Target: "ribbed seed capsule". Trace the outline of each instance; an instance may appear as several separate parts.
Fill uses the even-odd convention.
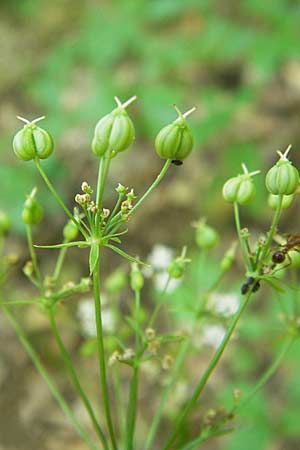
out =
[[[288,160],[287,156],[292,146],[289,146],[284,154],[278,152],[280,158],[276,164],[267,173],[265,182],[268,190],[271,194],[278,195],[289,195],[294,194],[298,187],[299,183],[299,173],[295,166],[293,166],[291,161]]]
[[[70,220],[70,221],[66,222],[68,223],[64,226],[63,231],[63,236],[65,240],[70,241],[74,240],[77,237],[78,233],[78,228],[74,222]]]
[[[130,285],[132,290],[135,291],[139,291],[143,288],[144,284],[144,277],[142,273],[139,269],[137,264],[135,263],[133,263],[131,272],[130,277]]]
[[[177,163],[187,158],[193,149],[194,139],[191,131],[186,121],[186,117],[196,109],[194,108],[184,114],[182,114],[176,107],[179,117],[175,121],[161,129],[155,140],[155,148],[158,155],[163,159],[170,159],[176,161]]]
[[[190,261],[191,260],[186,258],[186,247],[184,247],[180,256],[176,258],[170,263],[168,268],[167,270],[170,277],[170,278],[177,279],[181,278],[184,274],[186,268],[186,264],[190,262]]]
[[[8,233],[11,227],[11,220],[9,216],[5,211],[1,210],[0,211],[0,236]]]
[[[25,224],[30,225],[36,225],[40,223],[43,217],[43,210],[39,203],[37,201],[35,197],[37,190],[35,187],[33,190],[26,200],[24,204],[24,206],[22,214],[22,219]]]
[[[135,137],[135,131],[134,126],[125,108],[133,101],[137,98],[133,97],[123,104],[115,97],[118,105],[112,112],[100,119],[96,126],[92,143],[92,151],[97,156],[101,156],[114,157],[116,154],[125,150],[131,145]]]
[[[279,204],[280,198],[280,196],[279,195],[269,194],[268,200],[268,204],[271,209],[276,210]],[[282,199],[281,208],[284,209],[288,208],[292,203],[293,202],[294,196],[293,194],[289,195],[283,195]]]
[[[242,175],[239,175],[230,179],[224,184],[222,192],[223,197],[227,202],[232,203],[237,203],[243,205],[248,204],[253,201],[256,195],[256,188],[251,177],[260,172],[256,171],[249,173],[247,168],[244,163],[242,165],[244,172]]]
[[[214,247],[219,243],[219,239],[220,239],[219,235],[215,229],[205,223],[205,220],[201,220],[195,224],[196,230],[196,237],[195,235],[196,242],[199,248],[204,249],[210,249]]]
[[[38,118],[31,122],[26,119],[19,117],[17,117],[21,120],[25,122],[25,126],[14,136],[13,143],[13,148],[15,153],[18,158],[24,161],[29,161],[35,158],[44,159],[48,158],[52,154],[54,147],[53,139],[49,133],[45,130],[37,126],[36,123],[37,122],[45,117]]]

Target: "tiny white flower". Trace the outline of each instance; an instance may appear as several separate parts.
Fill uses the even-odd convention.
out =
[[[174,251],[169,247],[160,244],[156,244],[153,248],[151,252],[148,257],[148,262],[153,266],[154,270],[163,270],[167,268],[172,261],[174,256]]]
[[[169,278],[169,274],[167,272],[164,272],[156,274],[154,281],[155,288],[160,292],[166,290],[166,293],[172,293],[181,283],[181,279],[173,279],[173,278],[168,281]],[[167,286],[167,290],[166,288],[166,284]],[[167,285],[167,281],[168,283],[168,285]]]
[[[218,348],[222,341],[226,332],[226,329],[221,325],[216,324],[212,325],[207,324],[202,327],[202,331],[201,340],[203,344],[210,346],[216,349]]]
[[[240,303],[239,296],[234,293],[215,293],[210,297],[209,306],[212,308],[218,313],[223,315],[227,317],[234,315],[237,311]]]

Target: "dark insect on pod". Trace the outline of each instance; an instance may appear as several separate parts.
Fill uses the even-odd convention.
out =
[[[179,166],[183,164],[183,161],[179,160],[172,160],[172,164],[177,165],[175,166]]]
[[[257,292],[259,290],[260,286],[260,284],[258,280],[254,285],[252,289],[252,292]]]
[[[254,281],[254,278],[253,277],[249,277],[243,285],[242,284],[241,290],[241,294],[244,295],[249,291],[249,288]]]
[[[285,259],[285,253],[281,251],[277,251],[273,253],[272,258],[273,263],[278,264],[282,263]]]

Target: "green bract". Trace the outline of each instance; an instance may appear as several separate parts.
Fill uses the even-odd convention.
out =
[[[24,206],[22,214],[22,219],[25,224],[30,225],[36,225],[40,223],[43,217],[43,210],[39,203],[37,201],[35,197],[37,189],[35,187],[33,190],[26,200],[24,204]]]
[[[158,155],[164,159],[170,159],[176,161],[181,161],[188,157],[193,148],[194,140],[192,133],[186,121],[186,117],[196,109],[192,108],[191,110],[183,114],[177,109],[179,117],[173,122],[163,128],[158,134],[155,140],[155,148]]]
[[[280,196],[279,195],[269,194],[268,200],[268,204],[271,209],[276,210],[279,204],[280,198]],[[290,195],[283,195],[281,206],[281,208],[285,209],[289,207],[292,203],[294,198],[294,195],[292,194]]]
[[[21,120],[25,122],[24,127],[14,136],[13,143],[13,147],[14,151],[18,158],[24,161],[28,161],[37,158],[41,159],[45,159],[49,157],[53,152],[54,146],[53,140],[50,134],[45,130],[37,126],[36,122],[43,119],[44,117],[39,118],[34,120],[35,121],[30,122],[25,119],[18,117]]]
[[[291,146],[289,146],[285,153],[278,152],[280,158],[276,164],[267,173],[265,182],[268,190],[271,194],[278,195],[289,195],[294,194],[299,184],[299,173],[295,166],[292,165],[292,162],[287,159],[287,156]]]
[[[247,168],[243,163],[242,165],[244,172],[242,175],[239,175],[230,179],[224,184],[222,192],[223,197],[227,202],[232,203],[237,203],[243,205],[247,204],[254,200],[256,194],[256,190],[252,178],[253,174],[254,175],[260,172],[258,171],[249,173]]]
[[[117,155],[117,153],[124,151],[131,145],[135,137],[135,131],[134,126],[125,108],[137,97],[133,97],[123,104],[115,97],[118,107],[116,108],[110,113],[100,119],[95,128],[94,137],[92,143],[92,151],[97,156],[106,156],[111,158]]]

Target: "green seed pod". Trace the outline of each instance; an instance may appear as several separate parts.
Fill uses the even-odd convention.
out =
[[[11,220],[9,216],[5,211],[1,210],[0,211],[0,235],[4,235],[8,233],[11,227]]]
[[[182,114],[176,107],[179,117],[175,121],[161,129],[155,140],[155,148],[158,155],[163,159],[170,159],[177,162],[186,159],[192,151],[194,143],[194,139],[191,131],[186,122],[186,117],[196,109],[194,108],[184,114]]]
[[[284,154],[278,152],[280,158],[276,164],[267,173],[265,182],[267,189],[271,194],[278,195],[289,195],[294,194],[298,187],[299,183],[299,173],[295,166],[293,166],[291,161],[288,160],[287,156],[292,146],[289,146]]]
[[[222,192],[223,197],[227,202],[232,203],[238,203],[242,205],[248,204],[253,201],[256,195],[256,191],[255,186],[251,177],[259,173],[259,171],[256,171],[249,173],[247,168],[244,163],[242,166],[244,173],[230,179],[224,184]]]
[[[231,268],[233,264],[235,259],[236,249],[236,243],[234,243],[225,253],[220,263],[220,267],[222,272],[226,272]]]
[[[202,249],[210,249],[214,247],[219,243],[219,239],[220,239],[219,235],[215,229],[205,223],[205,220],[201,220],[195,224],[196,228],[196,237],[195,235],[197,245]]]
[[[22,215],[22,219],[25,224],[30,225],[36,225],[40,223],[43,217],[43,210],[39,203],[37,202],[35,198],[36,192],[36,188],[34,188],[32,192],[25,201],[23,210]]]
[[[269,194],[268,199],[268,204],[271,209],[276,210],[278,206],[280,197],[278,196],[280,195]],[[294,198],[294,195],[292,194],[290,195],[283,195],[281,207],[284,209],[288,208],[292,203]]]
[[[13,143],[13,148],[15,153],[18,158],[24,161],[28,161],[37,158],[41,159],[45,159],[49,157],[53,152],[54,144],[51,135],[45,130],[37,126],[36,122],[44,118],[42,117],[30,122],[25,119],[18,117],[21,120],[25,122],[25,126],[14,136]]]
[[[75,223],[71,220],[67,222],[63,229],[63,236],[66,241],[70,241],[75,240],[78,234],[78,228]]]
[[[130,285],[132,290],[135,291],[139,291],[143,288],[144,284],[144,277],[142,273],[139,269],[137,264],[133,263],[132,268],[130,276]]]
[[[123,104],[122,104],[116,96],[115,99],[118,106],[110,113],[99,120],[96,126],[92,143],[92,151],[97,156],[106,156],[111,158],[117,155],[116,154],[125,150],[131,145],[135,137],[135,131],[134,126],[125,108],[137,98],[133,97]]]
[[[177,279],[181,278],[184,274],[186,266],[186,264],[191,261],[190,260],[185,258],[186,252],[186,247],[184,247],[180,256],[174,259],[170,264],[167,270],[170,277],[170,278]]]

